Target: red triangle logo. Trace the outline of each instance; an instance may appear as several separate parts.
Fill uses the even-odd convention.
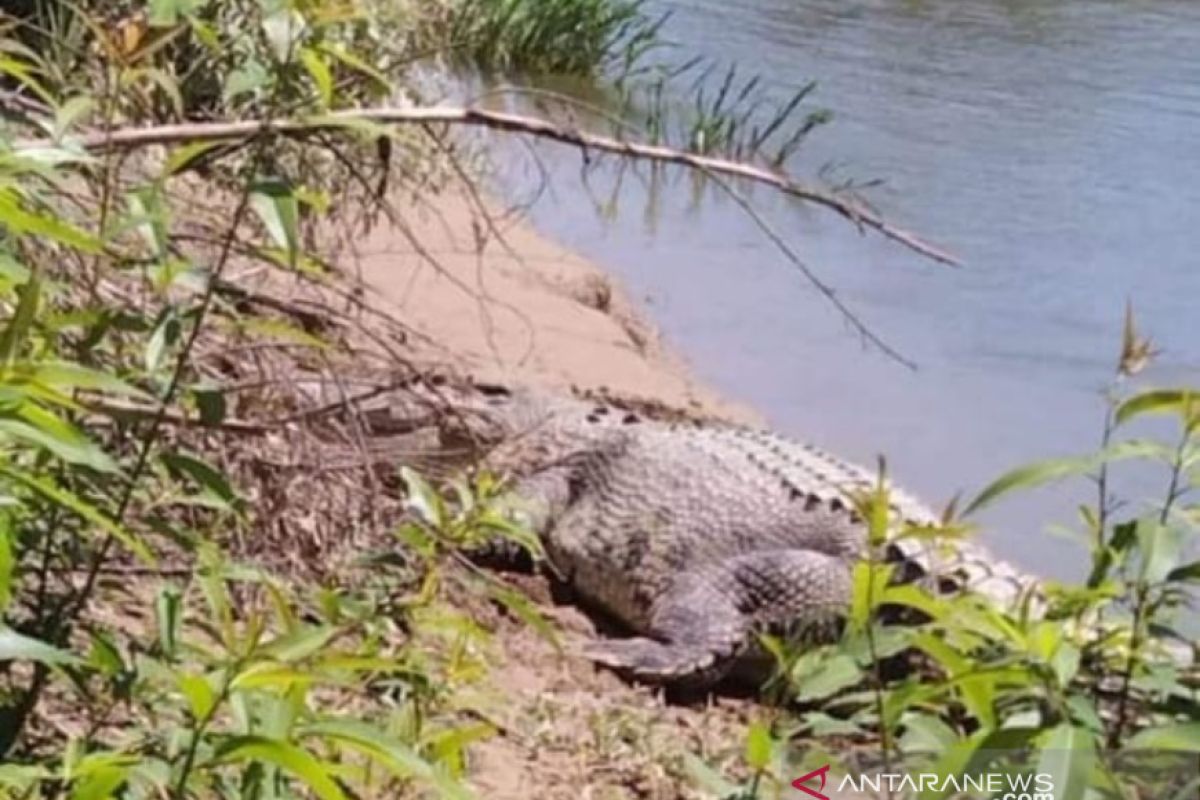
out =
[[[792,782],[792,786],[796,789],[818,800],[831,800],[823,792],[826,785],[827,775],[831,766],[827,764],[802,776]],[[811,780],[819,777],[820,781],[820,785],[817,790],[805,785]]]

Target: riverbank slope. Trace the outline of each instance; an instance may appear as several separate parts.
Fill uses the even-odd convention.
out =
[[[505,212],[492,202],[486,209],[472,196],[450,193],[415,211],[400,224],[380,224],[347,254],[363,287],[380,306],[413,330],[412,350],[422,362],[449,363],[481,379],[610,392],[696,412],[750,422],[758,421],[756,412],[726,400],[694,378],[685,362],[662,340],[649,318],[621,285],[597,265],[543,237],[517,212]]]
[[[412,332],[407,353],[428,364],[447,365],[483,380],[605,392],[706,415],[753,423],[760,420],[754,411],[730,402],[694,379],[686,363],[660,338],[644,311],[605,270],[538,234],[519,214],[502,214],[492,205],[486,216],[473,196],[448,194],[407,216],[403,225],[381,224],[359,242],[340,264],[355,271],[372,304],[403,322]],[[500,798],[646,797],[651,798],[704,797],[694,786],[686,760],[698,754],[713,765],[738,761],[742,736],[754,705],[727,698],[692,707],[669,705],[658,691],[629,685],[572,654],[577,644],[597,633],[594,621],[535,576],[510,577],[564,633],[562,652],[521,621],[495,618],[496,659],[489,683],[502,695],[491,699],[502,733],[473,746],[472,782],[483,797]]]

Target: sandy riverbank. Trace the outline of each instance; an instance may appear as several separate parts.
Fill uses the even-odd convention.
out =
[[[423,361],[450,363],[484,380],[538,384],[557,388],[604,389],[617,394],[657,401],[675,407],[749,421],[758,419],[754,412],[727,401],[695,380],[685,362],[662,341],[644,312],[605,270],[540,235],[519,214],[490,211],[486,219],[475,201],[461,194],[446,194],[429,207],[411,209],[402,228],[383,222],[355,245],[352,259],[359,277],[377,305],[395,315],[414,331],[413,349]]]

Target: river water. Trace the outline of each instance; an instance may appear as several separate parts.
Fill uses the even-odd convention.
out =
[[[1143,327],[1164,351],[1143,382],[1196,382],[1200,369],[1196,316],[1200,283],[1200,5],[1192,0],[739,0],[650,3],[650,11],[673,11],[664,34],[694,52],[762,73],[781,99],[812,78],[819,81],[814,103],[833,111],[835,121],[814,133],[791,163],[793,173],[885,180],[868,195],[890,219],[934,239],[964,259],[961,270],[930,264],[877,237],[863,236],[829,214],[753,189],[754,205],[875,332],[919,366],[914,372],[864,345],[735,204],[671,171],[654,182],[646,171],[624,174],[616,213],[599,213],[616,178],[601,168],[582,181],[579,154],[545,147],[539,151],[552,186],[533,207],[533,220],[542,231],[610,268],[624,280],[703,380],[764,412],[774,427],[865,463],[883,453],[898,481],[935,503],[978,489],[1002,471],[1031,459],[1087,451],[1097,443],[1103,415],[1101,391],[1112,376],[1125,300],[1132,300]],[[984,515],[989,541],[1005,555],[1052,575],[1078,575],[1085,562],[1080,550],[1046,532],[1051,523],[1072,523],[1074,504],[1092,495],[1083,485],[1015,497]],[[516,195],[534,179],[531,161],[513,159],[504,181]],[[1158,485],[1158,476],[1142,472],[1127,486],[1131,501]]]

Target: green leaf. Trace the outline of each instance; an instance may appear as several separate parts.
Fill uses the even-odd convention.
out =
[[[387,76],[371,63],[361,58],[349,49],[340,43],[322,44],[320,51],[338,60],[347,67],[368,76],[376,82],[381,90],[389,92],[392,88],[391,82]],[[385,129],[384,135],[392,135]]]
[[[4,464],[0,464],[0,475],[20,484],[81,517],[120,542],[145,563],[153,566],[157,560],[145,545],[124,528],[78,496],[42,478],[30,475]]]
[[[101,241],[83,230],[62,221],[58,217],[42,212],[29,212],[21,207],[17,198],[13,192],[0,190],[0,225],[7,227],[12,233],[38,236],[53,240],[89,254],[99,253],[103,249]]]
[[[312,79],[318,91],[322,107],[327,109],[333,104],[333,75],[325,61],[316,51],[306,47],[301,49],[299,53],[300,59]]]
[[[109,800],[115,796],[117,791],[126,781],[129,771],[129,766],[115,764],[108,764],[93,769],[81,780],[76,783],[71,792],[71,800]]]
[[[288,248],[262,246],[252,248],[252,256],[290,270],[294,270],[302,274],[317,277],[333,272],[329,265],[324,261],[301,252],[290,253]]]
[[[1193,562],[1180,566],[1172,570],[1167,576],[1167,580],[1171,582],[1195,582],[1200,581],[1200,561],[1193,561]]]
[[[437,528],[441,528],[445,526],[447,515],[445,503],[441,497],[421,475],[407,466],[401,466],[400,471],[401,477],[406,487],[406,505],[420,517],[425,523]]]
[[[772,754],[773,746],[772,736],[769,728],[760,721],[753,721],[747,730],[744,757],[750,768],[757,772],[765,770],[769,766]]]
[[[233,510],[238,504],[240,499],[224,474],[201,459],[179,451],[161,454],[161,460],[174,474],[187,476],[227,507]]]
[[[1065,723],[1053,729],[1042,743],[1037,773],[1051,776],[1055,800],[1081,800],[1086,792],[1096,758],[1094,735],[1088,730]]]
[[[286,63],[291,59],[295,43],[304,35],[306,28],[305,20],[299,13],[294,11],[289,5],[282,5],[277,11],[265,17],[262,22],[262,29],[277,61],[281,63]]]
[[[286,252],[288,259],[288,266],[295,269],[299,250],[298,237],[298,202],[291,187],[283,181],[259,181],[253,186],[251,198],[251,206],[264,225],[275,244]]]
[[[179,20],[180,15],[179,0],[149,0],[149,24],[154,27],[167,27],[176,24]]]
[[[1090,475],[1103,464],[1132,459],[1148,458],[1163,460],[1164,451],[1160,445],[1144,440],[1130,440],[1115,443],[1096,454],[1041,461],[1012,470],[989,485],[967,506],[963,513],[964,517],[989,505],[997,499],[1015,490],[1041,487],[1048,483],[1068,478]]]
[[[11,284],[23,284],[30,280],[32,274],[28,268],[14,258],[12,254],[8,252],[0,251],[0,279]]]
[[[69,393],[78,390],[89,390],[115,395],[132,397],[149,402],[153,401],[153,397],[148,393],[132,385],[111,373],[91,368],[73,362],[49,360],[51,361],[17,363],[12,366],[13,378],[27,380],[58,392]]]
[[[266,86],[270,80],[270,73],[262,63],[254,59],[249,59],[239,67],[231,71],[226,78],[223,94],[224,99],[227,103],[234,100],[244,94],[251,94]]]
[[[1024,466],[1008,472],[982,490],[967,506],[962,513],[964,517],[982,509],[997,499],[1015,490],[1038,487],[1057,480],[1089,474],[1096,466],[1098,458],[1091,456],[1056,459],[1044,461]]]
[[[194,14],[189,13],[186,18],[188,24],[197,40],[207,48],[212,55],[220,56],[225,55],[225,50],[222,44],[220,37],[215,28],[204,21]],[[199,4],[197,8],[202,7],[204,0],[195,0]]]
[[[135,228],[155,258],[162,260],[171,258],[166,209],[162,201],[162,197],[157,188],[152,186],[139,189],[127,193],[126,198],[132,217],[128,225]]]
[[[958,735],[945,721],[931,714],[917,713],[904,714],[902,721],[904,732],[901,740],[905,752],[919,752],[940,753],[953,746],[958,740]]]
[[[34,418],[25,420],[0,416],[0,440],[7,436],[22,442],[43,448],[65,462],[89,467],[99,472],[111,474],[119,472],[119,467],[107,453],[70,424],[48,412],[28,404],[21,411],[21,415]]]
[[[323,649],[338,633],[338,629],[330,625],[300,627],[294,631],[283,635],[267,643],[257,650],[257,655],[285,662],[292,662],[304,659]]]
[[[182,597],[178,588],[170,585],[165,585],[159,591],[156,598],[155,608],[159,642],[163,654],[169,659],[174,659],[177,653],[179,627],[182,619]]]
[[[1177,752],[1193,752],[1200,753],[1200,722],[1189,722],[1178,724],[1149,728],[1139,732],[1130,739],[1125,748],[1127,750],[1163,750]]]
[[[306,725],[301,730],[301,735],[337,741],[370,758],[397,776],[408,778],[416,778],[434,786],[445,797],[467,800],[472,797],[471,792],[452,780],[420,756],[407,745],[379,729],[361,722],[348,720],[329,720]]]
[[[12,540],[14,534],[9,517],[5,514],[0,520],[0,618],[3,618],[3,614],[11,601],[13,594],[12,589],[13,579],[16,567],[16,562]]]
[[[189,15],[201,9],[205,4],[206,0],[150,0],[149,24],[153,27],[169,27],[178,23],[180,16]]]
[[[0,661],[34,661],[49,665],[72,665],[80,663],[77,657],[37,639],[23,635],[5,626],[0,626]]]
[[[947,748],[935,762],[920,771],[942,776],[976,774],[987,770],[992,761],[1003,751],[1015,751],[1023,747],[1041,731],[1037,728],[1011,728],[998,730],[984,728],[977,731],[967,739]],[[928,790],[921,793],[922,798],[942,798],[952,790],[951,782],[942,782],[940,791]]]
[[[34,788],[39,782],[53,779],[55,775],[48,769],[40,765],[28,765],[9,763],[0,764],[0,787],[14,790],[16,797],[26,797],[37,796]],[[6,798],[9,796],[0,793],[0,797]]]
[[[34,78],[34,70],[29,63],[11,57],[0,55],[0,73],[5,74],[15,79],[35,93],[44,103],[51,105],[55,102],[53,95]],[[17,47],[10,38],[3,41],[6,45],[5,50],[16,52],[25,57],[30,61],[36,60],[36,56],[26,49]]]
[[[172,347],[179,341],[182,330],[181,322],[174,308],[169,306],[163,312],[147,344],[145,355],[146,372],[155,373],[162,365],[168,349]]]
[[[111,677],[117,675],[126,668],[120,652],[108,633],[101,631],[91,631],[89,635],[91,646],[88,653],[87,662],[90,666],[102,674]]]
[[[715,769],[690,751],[683,751],[683,767],[693,782],[702,790],[713,797],[724,798],[734,798],[746,796],[737,785],[730,782]]]
[[[817,650],[798,659],[792,670],[791,676],[796,688],[796,702],[807,702],[827,698],[858,684],[863,679],[863,671],[854,658],[842,653],[836,653],[830,656]]]
[[[859,561],[854,566],[852,574],[852,594],[848,622],[853,630],[863,630],[882,601],[891,578],[892,565]]]
[[[172,109],[176,115],[182,117],[184,113],[184,99],[177,81],[169,72],[158,68],[148,67],[130,69],[122,73],[120,81],[122,88],[135,85],[143,81],[158,87],[171,103]]]
[[[189,166],[203,155],[225,144],[219,141],[209,141],[201,140],[185,144],[172,150],[163,166],[160,180],[174,175]]]
[[[0,361],[6,367],[12,364],[19,354],[35,319],[40,299],[41,283],[40,279],[35,272],[18,290],[18,304],[11,319],[0,336]]]
[[[935,621],[941,619],[950,612],[950,606],[946,601],[933,595],[925,589],[915,584],[885,585],[875,600],[875,604],[901,605],[916,609]]]
[[[190,712],[194,720],[203,720],[207,719],[215,707],[218,700],[218,695],[212,684],[211,680],[207,676],[183,673],[177,675],[177,684],[188,703]]]
[[[330,343],[292,324],[281,320],[257,317],[249,317],[238,321],[238,328],[245,332],[258,335],[264,338],[309,347],[320,350],[330,350]]]
[[[53,133],[54,138],[58,140],[77,123],[86,120],[88,116],[96,106],[96,99],[86,93],[69,98],[56,109]]]
[[[225,419],[227,412],[227,405],[224,392],[218,387],[202,386],[192,387],[191,394],[203,425],[212,427],[219,426]]]
[[[1098,735],[1103,734],[1105,727],[1097,708],[1094,700],[1090,697],[1079,694],[1073,694],[1067,698],[1067,705],[1070,710],[1070,715],[1073,721]]]
[[[217,748],[214,759],[217,764],[240,762],[252,763],[265,762],[276,766],[300,779],[322,800],[347,800],[346,795],[331,777],[327,769],[306,750],[289,743],[258,736],[241,736],[226,740]]]
[[[951,676],[955,676],[969,669],[971,663],[969,659],[939,636],[935,636],[926,632],[922,632],[915,635],[912,639],[912,645],[926,654],[936,662]]]
[[[1180,564],[1183,554],[1186,532],[1178,526],[1162,524],[1155,518],[1144,518],[1137,521],[1136,534],[1141,557],[1140,570],[1140,578],[1148,584],[1162,583]]]
[[[258,662],[239,673],[231,683],[231,688],[235,690],[258,689],[273,689],[282,694],[288,692],[298,685],[305,686],[316,682],[322,677],[310,671],[295,668],[285,664],[273,662]]]
[[[1186,414],[1189,408],[1194,408],[1200,401],[1200,391],[1187,389],[1172,389],[1170,390],[1149,390],[1141,392],[1127,399],[1118,406],[1114,417],[1115,423],[1119,425],[1141,415],[1174,413],[1179,414]]]
[[[1071,643],[1063,642],[1050,660],[1050,664],[1061,687],[1067,687],[1077,674],[1081,661],[1081,651]]]
[[[562,648],[555,627],[536,607],[525,595],[501,585],[489,585],[489,595],[502,605],[518,619],[536,633],[556,650],[561,652]]]

